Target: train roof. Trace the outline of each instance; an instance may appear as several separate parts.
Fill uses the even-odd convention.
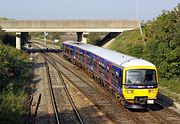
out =
[[[134,57],[121,53],[114,51],[104,48],[92,45],[79,42],[73,41],[66,41],[63,43],[78,47],[79,48],[92,53],[105,59],[112,62],[113,63],[114,63],[119,66],[125,67],[138,66],[154,66],[155,68],[155,65],[145,60],[136,58],[137,57]]]

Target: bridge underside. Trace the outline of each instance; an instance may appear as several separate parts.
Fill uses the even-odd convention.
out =
[[[15,29],[11,29],[3,28],[2,30],[6,31],[7,32],[122,32],[128,30],[133,30],[133,28],[100,28],[102,29],[98,28],[100,29],[94,28],[89,29],[83,28],[73,28],[69,29],[71,28],[67,29],[69,28],[65,29],[44,29],[46,28],[42,29],[25,29],[21,28]]]

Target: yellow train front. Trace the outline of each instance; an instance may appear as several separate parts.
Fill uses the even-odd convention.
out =
[[[136,59],[138,60],[131,60],[127,62],[126,62],[122,65],[124,68],[123,70],[122,93],[124,97],[124,102],[123,104],[128,108],[143,108],[147,106],[148,105],[152,105],[156,99],[158,92],[158,78],[157,71],[156,67],[152,64],[144,60]]]

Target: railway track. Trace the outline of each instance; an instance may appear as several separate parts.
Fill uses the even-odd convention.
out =
[[[46,60],[46,71],[49,87],[51,98],[52,103],[55,116],[55,117],[57,124],[64,123],[69,123],[67,122],[76,123],[84,124],[84,123],[76,107],[68,90],[65,83],[64,82],[64,81],[61,74],[54,63],[48,60],[43,56]],[[54,80],[56,79],[51,77],[55,77],[58,76],[59,78],[61,83],[62,83],[64,91],[66,94],[72,108],[74,113],[74,115],[72,115],[72,112],[70,117],[69,114],[67,119],[66,117],[66,121],[60,113],[59,115],[59,107],[57,103],[58,103],[58,98],[60,98],[56,95],[58,95],[57,86],[58,85],[56,81]],[[54,67],[55,70],[54,70],[51,68],[49,68],[49,64]],[[56,73],[52,71],[57,71],[57,74],[54,74]],[[74,116],[75,114],[75,117],[72,116]],[[77,120],[74,119],[76,118]],[[66,103],[67,105],[67,102]]]
[[[81,86],[80,84],[74,83],[77,82],[72,79],[69,79],[77,88],[78,86],[80,91],[81,89],[83,93],[88,95],[94,93],[90,93],[88,94],[87,92],[83,91],[83,88],[91,87],[92,88],[94,92],[98,90],[98,93],[102,95],[99,98],[97,97],[98,100],[102,102],[98,103],[95,105],[102,109],[103,108],[105,112],[105,113],[109,113],[110,111],[107,110],[103,103],[104,102],[103,99],[110,101],[112,101],[105,105],[112,107],[111,105],[116,105],[121,112],[122,112],[120,117],[122,118],[116,121],[118,123],[139,123],[168,123],[172,121],[175,123],[178,121],[179,121],[177,117],[179,117],[180,116],[174,117],[174,120],[167,120],[167,118],[163,118],[162,115],[163,112],[155,111],[158,108],[154,108],[154,111],[152,108],[147,110],[148,111],[130,111],[121,107],[120,106],[119,104],[117,105],[117,101],[114,99],[110,98],[109,93],[106,92],[108,91],[103,90],[103,92],[99,93],[99,91],[102,91],[102,88],[106,89],[103,87],[100,88],[96,86],[98,85],[91,82],[94,82],[86,76],[88,75],[83,75],[78,72],[77,74],[77,70],[71,69],[75,67],[71,64],[68,64],[68,67],[65,67],[65,66],[67,62],[63,62],[62,58],[56,55],[56,58],[54,55],[50,54],[50,56],[53,56],[54,61],[56,61],[59,69],[60,67],[62,72],[66,77],[69,76],[71,77],[74,73],[75,76],[79,78],[80,79],[75,79],[82,84],[84,85]],[[109,115],[112,119],[116,119],[115,115]],[[94,101],[97,99],[93,99],[93,96],[89,96],[92,101]],[[126,117],[130,119],[131,120],[130,122],[126,121]],[[85,86],[83,83],[84,83],[88,86]],[[87,81],[83,79],[88,79]],[[61,63],[58,62],[61,61]],[[78,76],[81,75],[81,77]],[[117,110],[117,109],[115,110],[116,112]],[[124,117],[121,116],[124,115]],[[69,72],[66,71],[68,70]],[[103,96],[105,97],[102,97]]]
[[[46,60],[46,63],[52,64],[50,65],[54,67],[49,68],[48,64],[46,64],[47,73],[48,77],[48,79],[50,90],[54,111],[56,119],[56,122],[59,124],[60,122],[67,123],[71,122],[72,123],[77,123],[79,122],[80,124],[84,124],[84,123],[75,105],[69,92],[62,76],[58,69],[57,70],[56,64],[48,60],[43,56]],[[68,100],[73,110],[74,114],[73,116],[72,112],[67,114],[69,115],[67,116],[68,115],[64,115],[65,117],[62,116],[62,114],[59,114],[59,110],[58,109],[63,107],[61,106],[63,106],[61,102],[59,103],[58,101],[59,97],[59,91],[57,90],[62,90],[62,88],[58,86],[60,86],[60,85],[58,81],[56,81],[56,77],[58,76],[59,78],[61,83],[61,87],[62,86],[65,93],[62,95],[66,94]],[[66,104],[68,104],[67,100],[65,103]],[[66,118],[66,119],[63,118],[68,117],[71,119]],[[58,107],[57,102],[59,105]],[[62,118],[62,120],[59,119]],[[56,93],[56,98],[55,96]]]
[[[45,64],[47,79],[50,93],[51,99],[52,104],[54,112],[54,116],[57,124],[64,123],[70,123],[74,124],[76,123],[80,124],[84,124],[84,123],[77,109],[69,92],[62,76],[59,70],[58,70],[55,62],[48,60],[47,59],[44,54],[42,56],[45,60]],[[63,96],[64,98],[66,93],[66,102],[65,103],[61,102],[58,102],[62,100],[59,100],[59,96],[59,92],[62,92],[62,88],[64,92],[62,98]],[[68,107],[71,107],[73,111],[74,112],[70,112],[63,114],[61,114],[60,111],[65,108],[66,105],[66,110],[68,110],[70,109],[67,109],[67,105],[69,105]],[[60,82],[57,81],[57,76],[58,78],[59,76]],[[70,104],[67,103],[69,102]],[[50,67],[51,65],[51,69]],[[60,83],[62,84],[59,84]]]
[[[50,57],[43,55],[47,62],[46,66],[49,83],[52,99],[53,107],[55,112],[55,116],[58,124],[59,122],[66,123],[70,123],[74,124],[75,123],[79,123],[83,124],[84,123],[83,120],[86,122],[87,123],[92,123],[90,122],[97,123],[107,123],[109,124],[114,123],[110,120],[112,119],[107,119],[107,118],[104,113],[103,113],[100,111],[95,107],[94,108],[91,101],[90,104],[91,106],[88,108],[86,107],[78,111],[74,102],[75,100],[73,99],[77,97],[75,95],[72,100],[71,94],[70,94],[66,85],[67,84],[67,80],[65,84],[65,80],[64,82],[65,76],[64,79],[56,64]],[[74,112],[77,118],[73,117],[72,111],[68,111],[70,106],[67,100],[67,98],[63,98],[67,96],[70,102]],[[86,106],[88,102],[87,98],[83,97],[86,101],[87,102],[82,102],[79,104],[85,104]],[[59,77],[61,83],[59,85],[59,82],[55,77],[59,76],[57,77]],[[63,89],[65,93],[62,92]],[[80,116],[80,112],[82,116],[82,117]],[[80,94],[79,92],[78,90],[78,94]],[[78,119],[78,121],[75,120]],[[65,95],[63,94],[66,94],[66,96]],[[92,117],[95,116],[97,117]],[[53,69],[52,67],[53,65]],[[79,100],[78,98],[77,100]],[[57,114],[58,113],[60,114]]]
[[[157,101],[156,101],[154,106],[148,108],[149,110],[153,112],[153,114],[157,116],[163,120],[163,122],[169,124],[169,123],[174,124],[179,124],[180,122],[180,114],[179,114],[172,110],[162,105]]]

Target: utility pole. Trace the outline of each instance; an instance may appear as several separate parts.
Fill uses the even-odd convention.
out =
[[[139,16],[138,12],[139,14],[139,0],[137,0],[136,3],[136,8],[137,6],[136,11],[136,18],[138,21]]]
[[[136,6],[137,7],[136,10],[136,19],[139,20],[139,4],[139,0],[137,0],[136,3],[137,3]],[[145,43],[144,38],[141,26],[141,22],[139,21],[139,27],[141,36],[145,46],[146,46],[146,41]]]

